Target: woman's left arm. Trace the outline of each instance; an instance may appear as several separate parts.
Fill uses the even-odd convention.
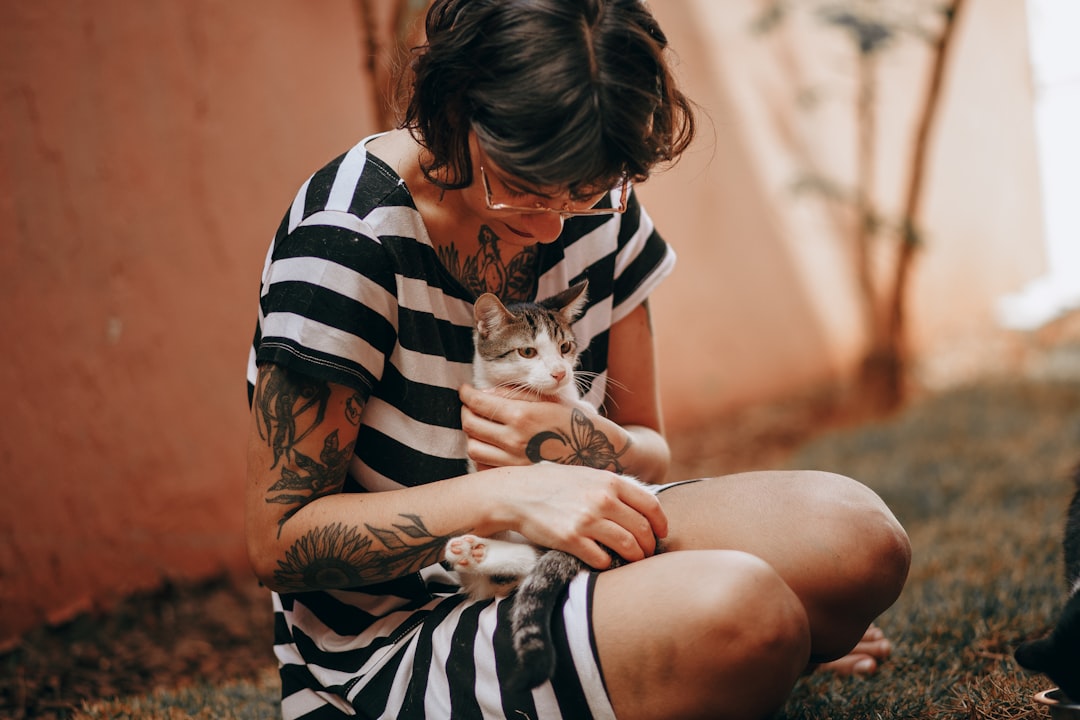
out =
[[[609,340],[607,399],[604,414],[549,402],[513,400],[467,386],[461,389],[463,428],[468,436],[469,455],[478,464],[484,466],[519,465],[547,461],[589,466],[632,475],[645,482],[656,483],[664,481],[670,462],[670,451],[662,433],[662,421],[656,372],[655,351],[648,306],[644,303],[611,328]]]
[[[611,328],[608,363],[608,399],[605,405],[607,418],[626,434],[628,445],[623,455],[626,474],[634,475],[644,482],[659,483],[665,480],[670,464],[670,450],[664,434],[651,315],[647,300]]]

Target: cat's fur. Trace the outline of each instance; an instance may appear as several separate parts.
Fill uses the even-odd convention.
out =
[[[1023,668],[1042,673],[1049,677],[1072,702],[1080,702],[1080,466],[1074,473],[1075,492],[1068,509],[1063,542],[1065,575],[1069,590],[1069,597],[1051,634],[1044,638],[1023,643],[1016,649],[1015,658]]]
[[[587,282],[582,282],[552,297],[535,303],[517,303],[504,306],[493,294],[480,295],[475,304],[473,382],[478,389],[514,388],[526,396],[554,400],[570,406],[586,407],[579,393],[574,372],[579,352],[571,326],[585,305]],[[551,630],[551,617],[558,598],[571,579],[588,566],[574,556],[564,552],[538,548],[516,533],[502,533],[489,539],[467,534],[450,539],[445,548],[446,565],[458,572],[462,586],[474,600],[504,596],[518,588],[511,614],[512,638],[518,664],[511,681],[515,686],[533,688],[550,678],[554,671],[555,653]],[[623,562],[613,553],[613,566]]]

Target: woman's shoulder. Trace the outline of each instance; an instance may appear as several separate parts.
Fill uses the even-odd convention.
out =
[[[381,136],[372,136],[362,140],[321,167],[301,186],[293,203],[292,213],[294,220],[306,218],[316,213],[327,212],[349,213],[363,220],[380,207],[407,207],[412,205],[402,179],[395,171],[392,165],[368,150],[368,142]]]

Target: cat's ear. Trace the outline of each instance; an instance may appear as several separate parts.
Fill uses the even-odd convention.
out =
[[[491,293],[485,293],[478,297],[474,305],[474,313],[475,329],[482,338],[488,337],[495,328],[511,319],[512,315],[495,295]]]
[[[546,300],[542,304],[559,313],[567,323],[571,323],[577,319],[586,304],[588,280],[584,280],[578,283]]]

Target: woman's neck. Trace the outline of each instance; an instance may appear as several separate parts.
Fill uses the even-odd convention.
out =
[[[429,181],[421,170],[421,160],[425,152],[406,130],[395,130],[370,142],[367,150],[392,167],[404,181],[412,196],[439,259],[446,268],[464,287],[478,296],[485,292],[492,292],[505,302],[534,299],[536,289],[538,245],[523,246],[516,243],[502,243],[497,233],[469,208],[461,190],[446,190]]]

